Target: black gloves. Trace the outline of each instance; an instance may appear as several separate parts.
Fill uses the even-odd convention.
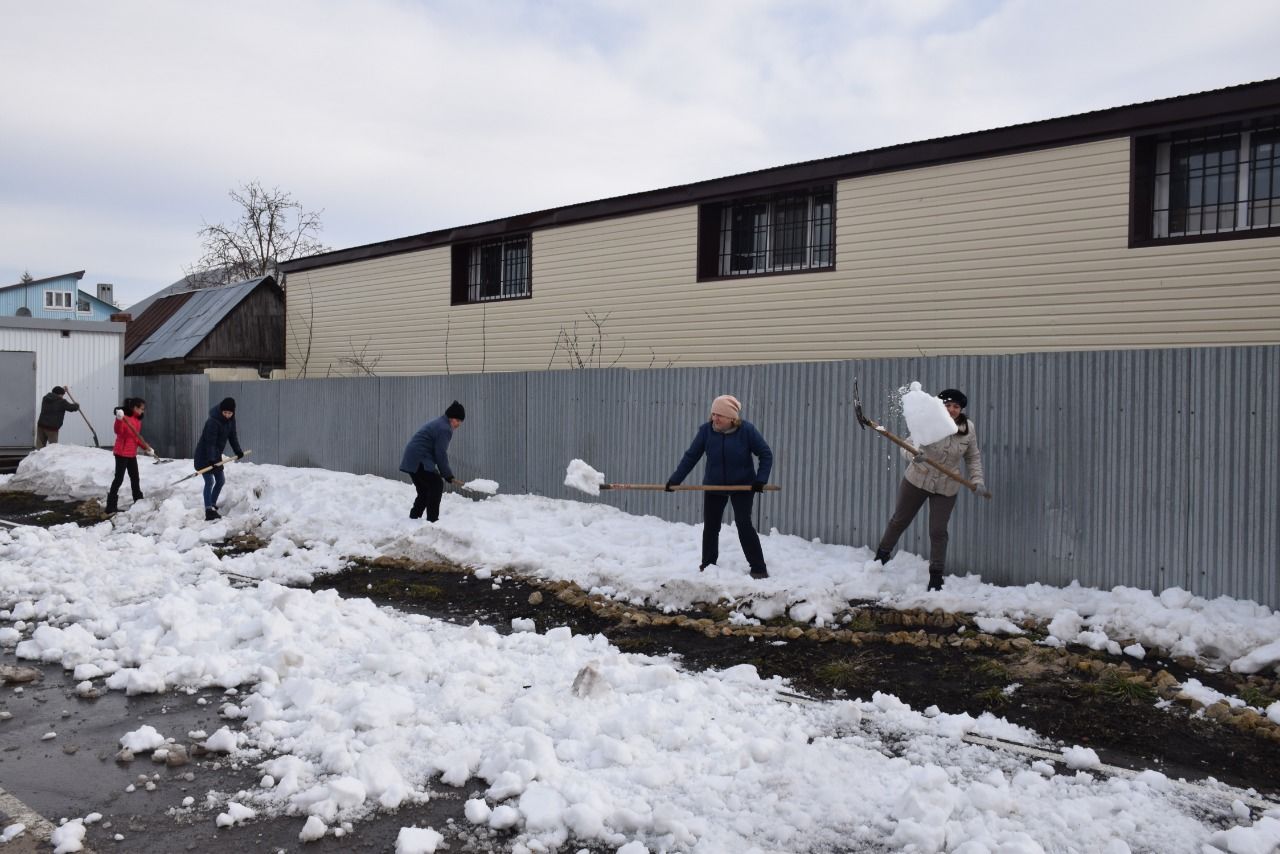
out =
[[[756,493],[760,493],[764,491],[765,482],[761,481],[756,481],[752,483],[751,488],[752,492]]]
[[[668,492],[672,492],[673,488],[676,484],[673,481],[669,480],[664,484],[664,491]]]
[[[245,453],[241,452],[236,454],[237,461],[243,459]]]

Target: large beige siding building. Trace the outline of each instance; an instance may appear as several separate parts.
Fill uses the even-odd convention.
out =
[[[425,374],[565,368],[581,363],[630,367],[715,365],[893,356],[1280,344],[1280,79],[1217,91],[798,164],[331,252],[286,263],[288,375]]]

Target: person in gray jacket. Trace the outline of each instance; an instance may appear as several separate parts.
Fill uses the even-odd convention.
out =
[[[443,415],[424,424],[409,441],[404,451],[399,469],[410,475],[416,490],[416,497],[409,514],[411,519],[421,519],[425,508],[428,522],[437,522],[445,480],[456,486],[463,486],[464,482],[455,478],[448,462],[447,450],[455,430],[459,428],[465,419],[465,408],[455,399]]]
[[[57,443],[59,432],[63,425],[66,412],[79,411],[79,404],[66,401],[63,396],[70,387],[54,386],[51,392],[42,397],[41,410],[37,420],[36,441],[36,448],[40,449],[48,444]]]
[[[962,412],[967,405],[967,396],[955,389],[946,389],[938,395],[959,427],[958,432],[939,441],[920,448],[920,453],[913,458],[904,450],[903,455],[911,460],[900,486],[896,507],[879,543],[874,559],[882,564],[888,562],[893,548],[926,501],[929,505],[929,528],[930,542],[928,590],[942,590],[948,540],[948,524],[956,503],[960,484],[928,464],[926,458],[956,472],[962,459],[976,493],[991,496],[985,486],[983,466],[974,423]]]

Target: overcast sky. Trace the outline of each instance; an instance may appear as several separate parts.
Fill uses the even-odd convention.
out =
[[[403,0],[183,3],[95,2],[5,3],[0,9],[0,284],[85,269],[84,288],[112,281],[124,306],[176,280],[200,256],[199,227],[235,218],[227,191],[254,179],[287,190],[308,209],[323,209],[324,243],[340,248],[547,208],[887,145],[1059,116],[1280,76],[1280,3],[1098,0],[633,0],[499,2]]]

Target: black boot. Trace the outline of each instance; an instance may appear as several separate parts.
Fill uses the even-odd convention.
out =
[[[877,549],[874,556],[873,560],[877,561],[883,565],[887,563],[890,559],[891,555],[890,551],[885,549]]]
[[[109,495],[104,509],[104,513],[110,515],[118,512],[118,501],[116,495]]]
[[[943,589],[943,573],[939,572],[930,572],[928,585],[927,588],[928,591],[939,591]]]
[[[205,509],[205,521],[212,521],[221,518],[219,512],[214,508],[210,507]]]
[[[768,573],[766,568],[762,566],[757,568],[752,568],[749,575],[754,579],[760,579],[769,578]]]

